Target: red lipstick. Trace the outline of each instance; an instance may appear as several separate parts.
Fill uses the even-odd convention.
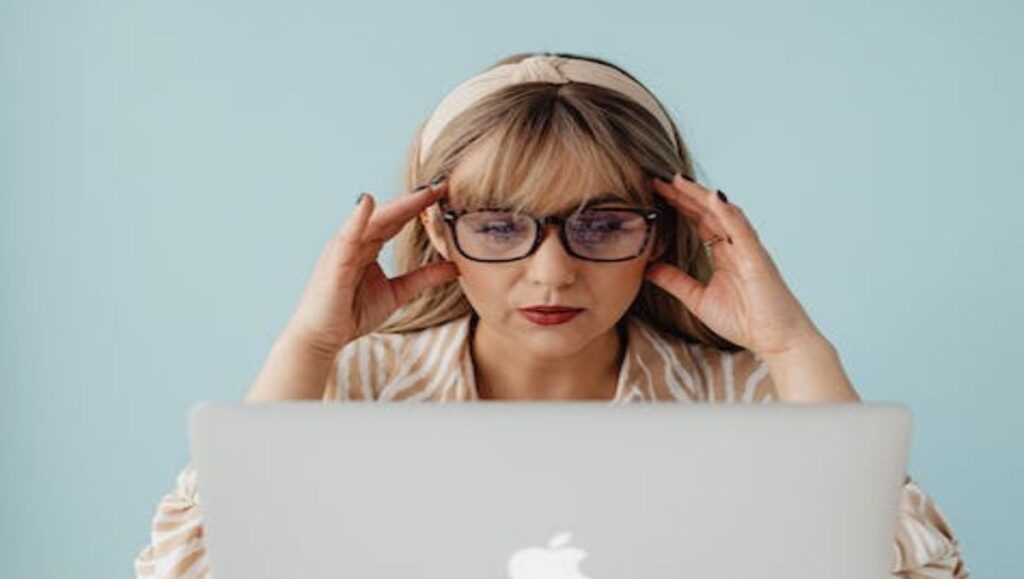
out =
[[[563,324],[575,318],[584,309],[565,306],[529,306],[518,310],[530,321],[536,324],[545,326]]]

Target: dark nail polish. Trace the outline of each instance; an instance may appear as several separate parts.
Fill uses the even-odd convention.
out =
[[[357,206],[362,202],[363,198],[368,196],[368,193],[364,192],[357,197],[355,204]]]
[[[667,176],[659,175],[654,175],[655,178],[662,182],[666,184],[671,184],[672,179],[671,176],[665,177]]]
[[[723,191],[717,189],[717,193],[720,200],[726,203],[728,203],[727,197],[726,196]]]
[[[696,181],[692,178],[682,173],[679,173],[682,178],[692,183],[696,183]]]
[[[442,175],[443,176],[439,176],[430,182],[430,186],[433,187],[439,184],[444,180],[444,176]]]
[[[412,193],[416,193],[425,189],[429,186],[425,184],[418,186],[412,190]]]

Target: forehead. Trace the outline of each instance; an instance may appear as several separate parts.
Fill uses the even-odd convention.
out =
[[[646,201],[654,195],[644,186],[642,173],[619,170],[592,154],[578,153],[562,148],[544,151],[539,160],[513,156],[490,144],[473,147],[465,153],[449,174],[448,202],[452,205],[503,207],[539,214],[552,214],[565,213],[581,207],[605,203],[635,205]]]

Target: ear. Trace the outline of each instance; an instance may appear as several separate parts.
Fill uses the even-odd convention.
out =
[[[427,234],[431,244],[436,251],[446,260],[450,260],[446,236],[444,234],[443,225],[440,220],[438,211],[432,206],[425,209],[419,214],[419,218]]]

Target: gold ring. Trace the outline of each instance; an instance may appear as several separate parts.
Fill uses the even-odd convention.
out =
[[[715,234],[709,239],[703,242],[704,248],[710,248],[714,244],[725,239],[725,238],[719,235]]]

